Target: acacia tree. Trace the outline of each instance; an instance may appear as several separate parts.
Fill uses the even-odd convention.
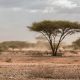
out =
[[[76,22],[64,21],[53,21],[43,20],[45,21],[37,22],[33,23],[32,26],[28,26],[28,28],[32,31],[34,31],[42,33],[48,41],[50,45],[52,52],[52,56],[56,56],[57,55],[60,44],[67,35],[71,35],[75,33],[76,32],[80,32],[80,24]],[[57,40],[58,37],[58,42]]]

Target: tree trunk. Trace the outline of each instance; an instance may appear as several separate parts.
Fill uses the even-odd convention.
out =
[[[63,33],[60,38],[58,43],[55,49],[55,53],[54,51],[55,55],[57,55],[58,50],[61,42],[62,40],[63,34],[65,33]]]
[[[52,52],[52,56],[56,56],[58,54],[56,53],[55,52],[55,48],[53,46],[52,41],[50,41],[50,45]]]
[[[59,42],[55,50],[55,54],[57,55],[59,47],[60,46],[61,40],[59,40]]]

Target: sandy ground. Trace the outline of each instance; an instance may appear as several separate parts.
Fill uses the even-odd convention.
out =
[[[28,56],[22,53],[18,54],[12,53],[14,54],[3,53],[5,54],[1,54],[0,57],[0,80],[80,80],[80,57],[74,56],[75,57],[70,56],[60,57],[42,56]]]
[[[36,63],[0,63],[0,80],[69,80],[67,79],[72,80],[70,79],[75,80],[80,80],[80,65],[76,64],[60,64],[46,63],[40,63],[42,64]]]
[[[0,55],[1,59],[0,57],[0,63],[4,62],[9,63],[15,63],[13,64],[18,63],[40,63],[38,64],[43,63],[48,63],[61,64],[80,64],[80,57],[31,57],[23,56],[9,57],[4,56],[6,57],[1,57]]]
[[[66,65],[64,66],[69,65],[67,66],[74,65],[72,66],[77,65],[79,65],[80,67],[80,64],[65,64],[67,63],[63,64],[59,64],[49,63],[10,63],[4,62],[0,62],[0,66],[23,66],[21,65],[26,66],[31,65],[29,66],[33,65],[37,66],[38,65],[46,65],[44,66],[49,65],[54,65],[57,66],[55,65],[60,66]]]
[[[79,53],[80,55],[79,51],[76,55],[76,53],[70,53],[68,52],[64,54],[66,56],[60,56],[54,57],[50,55],[42,55],[45,53],[38,52],[34,51],[36,52],[32,51],[28,51],[28,52],[23,53],[25,52],[21,53],[22,52],[18,53],[6,52],[1,53],[0,56],[0,62],[14,63],[48,63],[61,64],[80,64],[80,58]]]

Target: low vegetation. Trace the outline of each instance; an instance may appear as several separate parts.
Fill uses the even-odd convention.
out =
[[[80,65],[61,65],[63,64],[56,65],[48,63],[48,64],[43,63],[39,64],[33,63],[35,64],[30,64],[26,63],[28,64],[17,64],[15,68],[15,64],[11,64],[13,65],[8,64],[5,66],[1,66],[0,64],[0,80],[35,80],[33,79],[38,80],[47,80],[60,79],[58,80],[63,79],[65,79],[63,80],[68,79],[77,79],[75,80],[80,79]],[[5,75],[5,79],[4,77]]]

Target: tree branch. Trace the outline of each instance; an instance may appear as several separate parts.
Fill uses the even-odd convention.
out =
[[[49,39],[41,30],[42,35],[49,41]]]

